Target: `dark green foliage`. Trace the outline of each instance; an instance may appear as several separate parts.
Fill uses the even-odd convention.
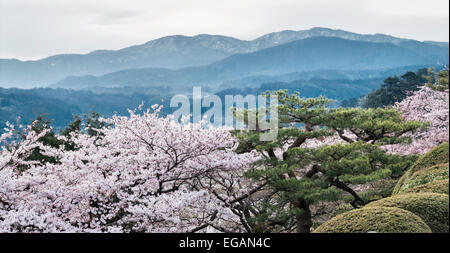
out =
[[[76,114],[73,118],[73,121],[66,126],[64,130],[61,131],[61,135],[66,136],[64,137],[69,137],[72,132],[78,132],[81,130],[81,126],[83,122],[81,118],[77,115]]]
[[[447,194],[429,193],[410,193],[408,194],[402,194],[376,201],[369,204],[365,207],[397,207],[411,212],[419,216],[424,220],[434,233],[449,233],[449,197]]]
[[[89,115],[85,115],[84,118],[86,125],[86,131],[88,135],[93,136],[101,135],[98,130],[109,126],[108,124],[103,121],[100,120],[100,115],[96,112],[91,112],[91,114]]]
[[[425,85],[427,81],[426,77],[427,73],[427,69],[421,69],[416,72],[408,72],[400,77],[397,76],[389,77],[383,83],[380,88],[368,94],[363,100],[363,106],[369,108],[385,107],[401,101],[407,96],[409,92],[419,90],[421,86]]]
[[[67,150],[76,150],[77,148],[75,144],[71,141],[70,141],[72,132],[73,133],[76,133],[81,131],[83,121],[82,120],[79,116],[75,115],[73,120],[65,129],[61,131],[61,135],[67,138],[67,141],[64,142],[65,148]]]
[[[72,151],[77,149],[76,145],[71,140],[71,133],[85,132],[89,135],[96,136],[99,134],[97,130],[107,126],[108,125],[99,120],[99,113],[93,112],[89,115],[83,115],[82,118],[79,116],[74,116],[73,121],[64,129],[59,133],[67,139],[64,140],[60,139],[51,127],[51,121],[44,116],[38,116],[36,120],[33,121],[32,130],[40,134],[43,130],[48,132],[42,137],[37,140],[44,145],[56,148],[63,146],[66,151]],[[37,161],[42,164],[51,163],[55,164],[58,163],[58,159],[54,157],[45,155],[39,147],[36,147],[27,158],[24,159],[27,161]],[[28,168],[24,167],[18,169],[25,170]],[[85,124],[86,129],[82,128]]]
[[[416,171],[434,166],[435,165],[449,162],[449,142],[440,145],[436,147],[431,150],[426,154],[419,158],[414,164],[400,179],[394,189],[393,194],[399,193],[400,191]]]
[[[442,180],[436,180],[426,184],[421,185],[411,188],[402,191],[402,193],[412,193],[427,192],[434,193],[449,194],[449,179],[446,179]]]
[[[318,227],[313,233],[366,233],[370,232],[383,233],[431,233],[431,229],[427,225],[420,217],[408,211],[402,209],[389,207],[378,207],[374,208],[366,208],[358,209],[341,214],[335,217]]]
[[[308,232],[311,225],[310,206],[321,201],[346,200],[355,208],[364,205],[373,197],[369,194],[361,195],[351,185],[362,184],[398,176],[416,160],[415,156],[402,156],[387,154],[379,145],[405,142],[407,140],[399,136],[423,126],[420,122],[404,122],[398,112],[392,109],[329,108],[331,101],[323,97],[315,98],[301,98],[298,93],[289,94],[285,89],[274,93],[278,96],[279,104],[278,108],[279,128],[276,140],[269,142],[260,142],[258,131],[243,131],[236,134],[240,142],[239,152],[248,151],[254,149],[261,151],[265,158],[255,165],[255,169],[249,171],[246,176],[254,180],[266,183],[269,189],[277,194],[277,199],[270,198],[272,206],[279,207],[274,210],[265,209],[264,227],[270,229],[270,217],[278,217],[283,214],[285,224],[279,221],[275,224],[289,227],[296,222],[297,232]],[[322,140],[336,133],[341,136],[341,142],[320,146],[305,146],[309,142]],[[350,130],[356,135],[355,139],[346,138],[344,132]],[[277,157],[274,152],[281,149],[286,150]],[[373,195],[378,199],[381,194],[373,191]]]
[[[431,166],[443,163],[449,162],[449,143],[447,142],[448,143],[443,143],[429,151],[429,152],[417,160],[414,165],[411,169],[414,172],[424,168],[427,168]]]
[[[359,100],[356,98],[348,98],[350,99],[346,99],[342,100],[340,106],[343,107],[357,107],[359,103]]]
[[[337,109],[331,109],[327,119],[327,127],[331,128],[342,136],[344,130],[348,129],[358,137],[358,141],[369,142],[372,144],[391,144],[402,143],[409,140],[402,136],[406,133],[415,131],[419,128],[425,127],[427,125],[417,122],[404,122],[398,111],[392,108],[378,108],[372,109],[350,108],[339,108]]]
[[[51,122],[44,116],[38,116],[33,125],[31,129],[37,133],[41,133],[43,131],[49,131],[45,135],[37,140],[47,146],[57,148],[64,143],[60,140],[59,140],[56,135],[54,131],[50,127]],[[32,152],[25,160],[28,161],[38,161],[42,164],[49,163],[57,163],[56,158],[44,155],[39,147],[35,147]]]
[[[435,90],[440,91],[444,91],[449,89],[449,70],[450,69],[446,68],[442,70],[438,73],[435,72],[434,68],[430,68],[428,74],[427,80],[428,80],[427,86]]]
[[[417,171],[411,175],[408,179],[403,182],[402,186],[398,189],[398,193],[400,193],[404,191],[414,187],[432,182],[436,180],[441,180],[450,178],[449,177],[449,164],[447,163],[445,164],[440,164],[427,168],[422,169]]]

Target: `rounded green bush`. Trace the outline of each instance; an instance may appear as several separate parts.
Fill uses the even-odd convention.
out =
[[[445,179],[443,180],[437,180],[432,182],[407,189],[401,193],[412,193],[427,192],[434,193],[449,194],[449,179]]]
[[[363,208],[354,210],[338,215],[320,226],[313,233],[366,233],[370,232],[385,233],[431,233],[431,230],[427,224],[418,216],[408,211],[399,208],[391,207],[375,207],[371,208]]]
[[[421,169],[431,167],[435,165],[449,162],[449,142],[443,143],[436,147],[432,149],[427,153],[419,158],[409,170],[401,177],[393,191],[393,195],[397,194],[404,183],[406,181],[417,171]]]
[[[408,179],[404,180],[402,185],[397,188],[397,194],[403,192],[408,189],[425,184],[438,180],[443,180],[449,178],[449,164],[447,163],[445,164],[440,164],[427,168],[421,169],[412,174]]]
[[[432,149],[427,153],[418,159],[411,168],[414,172],[421,169],[431,167],[431,166],[443,163],[448,163],[449,161],[449,143],[447,143],[449,142],[443,143],[436,147]]]
[[[397,207],[411,212],[422,218],[422,219],[431,229],[435,233],[449,233],[449,196],[445,194],[433,193],[409,193],[407,194],[401,194],[397,195],[370,203],[365,207]]]

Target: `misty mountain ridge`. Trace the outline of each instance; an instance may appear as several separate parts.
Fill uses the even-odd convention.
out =
[[[146,43],[117,50],[97,50],[87,54],[67,54],[57,55],[34,61],[22,61],[14,59],[0,59],[0,86],[16,86],[30,87],[35,86],[45,86],[59,81],[69,76],[96,75],[101,75],[125,69],[146,68],[161,68],[173,70],[206,65],[219,61],[236,54],[247,54],[278,46],[295,41],[316,37],[334,37],[349,40],[380,43],[387,43],[413,50],[420,51],[423,57],[439,54],[443,51],[448,50],[448,43],[434,42],[421,42],[413,40],[397,38],[392,36],[380,34],[367,35],[325,28],[314,28],[307,30],[296,31],[288,30],[267,34],[253,40],[248,41],[220,35],[210,35],[204,34],[193,36],[173,35],[150,41]]]
[[[419,42],[401,42],[397,45],[391,43],[371,42],[342,39],[335,37],[311,37],[306,39],[298,40],[250,53],[236,54],[208,65],[186,68],[175,70],[150,68],[121,70],[100,76],[73,76],[56,83],[51,87],[58,87],[79,89],[97,86],[109,87],[132,86],[155,86],[168,85],[178,87],[188,87],[194,85],[217,86],[225,82],[252,76],[265,75],[272,76],[304,71],[333,70],[347,71],[358,70],[373,70],[395,68],[416,65],[434,65],[440,62],[448,63],[448,47],[424,45]],[[407,43],[406,47],[401,45]]]

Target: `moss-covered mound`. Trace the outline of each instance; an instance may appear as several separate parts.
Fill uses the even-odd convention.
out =
[[[427,224],[418,216],[408,211],[399,208],[391,207],[375,207],[371,208],[365,208],[353,210],[339,215],[335,217],[318,227],[313,233],[366,233],[370,232],[385,233],[431,233],[431,230]]]
[[[425,184],[404,190],[402,193],[412,193],[427,192],[434,193],[449,194],[449,179],[444,179],[446,180],[438,180]]]
[[[445,194],[433,193],[410,193],[408,194],[400,194],[373,202],[367,205],[367,207],[397,207],[411,212],[421,217],[434,233],[449,233],[449,196]]]
[[[416,161],[411,169],[414,172],[421,169],[430,167],[439,164],[444,163],[448,163],[449,161],[449,144],[450,143],[446,142],[434,148],[427,153],[421,157]]]
[[[404,183],[416,172],[422,169],[432,167],[432,166],[449,162],[449,142],[440,145],[434,148],[424,155],[420,157],[408,171],[401,177],[393,191],[393,195],[398,194]]]
[[[404,180],[402,185],[398,187],[396,193],[401,193],[411,188],[432,182],[434,181],[448,179],[449,177],[449,164],[447,163],[445,164],[440,164],[427,168],[421,169],[412,174],[408,179]]]

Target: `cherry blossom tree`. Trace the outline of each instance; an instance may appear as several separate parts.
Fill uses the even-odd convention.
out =
[[[412,139],[412,143],[394,145],[386,147],[390,152],[404,154],[424,154],[434,147],[444,142],[449,142],[449,93],[448,89],[443,91],[436,90],[426,86],[415,92],[399,103],[396,103],[395,108],[400,111],[404,119],[409,121],[414,120],[425,122],[429,124],[428,128],[409,135]]]
[[[130,116],[114,116],[108,119],[102,119],[107,127],[96,130],[96,135],[90,135],[80,131],[71,132],[69,137],[59,136],[62,141],[70,139],[76,148],[67,151],[62,144],[59,148],[48,147],[37,141],[46,132],[36,133],[30,127],[21,140],[4,143],[0,158],[0,231],[7,232],[174,232],[203,231],[209,227],[221,231],[239,231],[240,224],[239,213],[234,210],[233,200],[251,194],[251,183],[237,182],[242,175],[260,157],[254,152],[239,154],[233,152],[238,143],[226,127],[216,128],[207,126],[203,122],[196,124],[188,123],[178,124],[170,116],[162,118],[158,115],[162,107],[154,106],[153,111],[147,110],[142,112],[130,111]],[[56,163],[41,164],[34,162],[25,162],[26,154],[38,146],[46,156],[56,157]],[[3,143],[14,138],[13,126],[0,139]],[[18,166],[26,166],[25,170],[17,170]],[[220,179],[223,184],[214,184]]]
[[[48,130],[37,132],[33,130],[34,123],[26,128],[20,125],[16,128],[7,122],[7,127],[4,132],[0,137],[0,231],[5,232],[23,232],[40,231],[45,232],[68,231],[70,226],[54,214],[42,209],[38,206],[33,206],[35,199],[32,193],[27,191],[32,179],[27,171],[40,166],[39,161],[27,160],[26,158],[37,148],[47,149],[38,140],[47,134]],[[40,177],[35,177],[36,180]]]
[[[116,116],[98,119],[97,124],[77,127],[56,137],[62,145],[45,145],[40,139],[53,130],[49,127],[39,128],[32,125],[27,127],[8,125],[0,139],[0,232],[201,232],[205,231],[234,232],[269,232],[288,231],[309,232],[311,224],[310,206],[316,202],[346,198],[354,206],[362,206],[369,200],[354,190],[354,185],[381,179],[400,172],[410,161],[397,154],[425,153],[431,147],[448,140],[448,91],[442,92],[425,87],[392,108],[363,110],[359,109],[328,108],[329,101],[324,98],[304,99],[280,90],[280,130],[277,139],[271,142],[260,142],[258,131],[244,131],[233,135],[231,127],[212,127],[203,122],[193,124],[186,120],[181,124],[174,121],[172,116],[163,117],[159,115],[161,107],[155,106],[148,110],[129,111],[129,116]],[[53,159],[36,160],[28,159],[37,148],[43,156]],[[430,122],[429,129],[416,131],[424,124],[412,121]],[[403,144],[404,137],[412,137],[412,144]]]

